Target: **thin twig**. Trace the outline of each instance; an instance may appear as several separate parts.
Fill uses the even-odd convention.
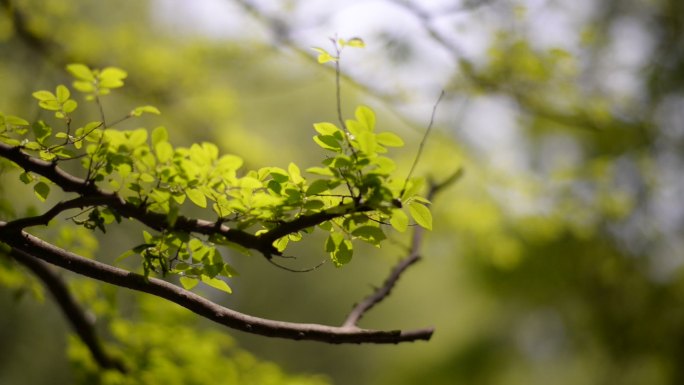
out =
[[[428,137],[431,132],[433,126],[437,108],[445,94],[443,89],[433,107],[430,120],[428,125],[419,145],[419,147],[411,167],[407,176],[404,182],[400,195],[400,198],[404,193],[408,183],[422,154],[426,141]]]
[[[378,287],[374,292],[355,305],[348,315],[343,324],[343,327],[351,328],[355,328],[362,317],[369,311],[388,297],[405,271],[422,258],[419,253],[422,245],[425,231],[422,227],[416,226],[413,232],[412,241],[407,255],[396,264],[384,282],[382,286]],[[458,169],[447,178],[440,183],[431,183],[427,196],[428,200],[432,200],[436,194],[445,188],[454,183],[461,177],[463,173],[462,169]]]

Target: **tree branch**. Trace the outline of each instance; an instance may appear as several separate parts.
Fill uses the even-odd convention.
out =
[[[20,147],[0,143],[0,157],[6,158],[25,170],[45,177],[65,191],[77,193],[80,197],[57,205],[40,216],[13,221],[10,226],[5,226],[2,231],[18,231],[28,226],[45,224],[60,212],[70,208],[80,207],[81,204],[100,205],[107,206],[122,217],[134,219],[157,231],[175,230],[206,235],[221,235],[229,241],[250,249],[259,251],[269,260],[271,256],[282,254],[271,244],[278,238],[350,213],[372,211],[369,206],[340,206],[316,213],[300,216],[288,222],[284,222],[272,229],[258,236],[216,222],[179,216],[172,225],[165,214],[148,211],[145,205],[132,204],[114,192],[104,191],[91,182],[68,173],[62,169],[54,162],[45,161],[34,157],[22,151]]]
[[[354,306],[344,322],[342,327],[355,327],[363,316],[375,306],[380,303],[389,296],[404,272],[411,266],[421,259],[419,252],[422,245],[425,230],[419,226],[414,227],[412,240],[408,255],[397,263],[388,276],[381,287],[377,288],[373,293]],[[459,169],[442,182],[437,184],[431,183],[427,196],[428,200],[432,200],[436,194],[445,188],[454,183],[463,175],[463,169]]]
[[[433,333],[433,328],[427,328],[408,331],[395,330],[387,331],[363,329],[352,327],[336,327],[324,325],[295,323],[265,319],[244,314],[219,305],[191,292],[160,279],[150,278],[77,255],[57,247],[23,231],[18,236],[14,233],[1,230],[6,226],[6,222],[0,222],[0,241],[11,247],[13,253],[18,252],[26,254],[71,271],[100,281],[146,293],[168,300],[213,321],[237,330],[264,336],[298,340],[312,340],[330,343],[373,343],[382,344],[429,340]]]
[[[56,302],[70,323],[73,329],[91,353],[94,359],[101,368],[108,369],[115,369],[125,374],[126,369],[122,361],[109,355],[104,349],[98,337],[93,324],[86,315],[70,292],[62,278],[58,275],[44,262],[18,249],[12,249],[10,255],[17,261],[33,272],[43,283],[54,298]]]

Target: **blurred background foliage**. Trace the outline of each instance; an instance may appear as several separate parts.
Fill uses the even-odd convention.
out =
[[[588,0],[358,1],[130,0],[113,2],[68,0],[0,0],[0,111],[32,119],[39,114],[30,92],[68,82],[64,64],[81,61],[94,67],[117,66],[129,71],[127,87],[104,101],[109,116],[121,116],[133,106],[153,103],[163,114],[125,127],[166,125],[176,146],[206,140],[244,158],[248,167],[316,164],[323,155],[311,144],[312,122],[335,120],[333,73],[311,59],[310,45],[326,47],[328,36],[362,36],[368,47],[343,57],[345,112],[362,102],[380,111],[379,125],[400,132],[408,144],[398,155],[399,173],[407,172],[440,89],[447,91],[417,173],[438,179],[463,166],[467,174],[434,202],[435,230],[429,234],[423,252],[425,260],[406,275],[389,301],[363,319],[367,327],[437,326],[431,342],[396,346],[334,346],[267,339],[218,328],[170,305],[66,274],[82,302],[90,306],[111,349],[137,368],[129,379],[97,375],[92,362],[36,280],[1,257],[0,383],[116,383],[548,384],[684,384],[684,238],[684,113],[684,3],[678,0]],[[339,323],[353,303],[380,283],[409,240],[396,233],[383,249],[363,249],[344,270],[327,266],[310,274],[296,275],[277,270],[257,257],[231,256],[240,275],[230,283],[236,293],[228,297],[207,289],[202,293],[223,304],[254,315],[293,321]],[[138,233],[121,227],[99,240],[66,224],[43,231],[43,236],[109,263],[124,249],[139,242]],[[0,189],[0,209],[5,217],[37,210],[12,171],[5,171]],[[315,242],[298,248],[301,266],[316,264],[324,255]]]

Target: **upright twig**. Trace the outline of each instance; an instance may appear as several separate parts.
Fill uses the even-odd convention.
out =
[[[382,286],[378,287],[373,293],[354,306],[343,323],[343,327],[350,328],[356,328],[361,318],[369,311],[388,297],[405,271],[411,266],[421,259],[420,250],[422,246],[425,230],[420,226],[416,226],[413,231],[412,241],[407,255],[396,264],[384,282]],[[431,182],[427,197],[431,201],[436,194],[457,181],[463,175],[463,170],[460,168],[442,182],[437,184]]]
[[[408,174],[404,182],[404,184],[400,193],[400,197],[402,196],[406,189],[408,183],[422,154],[426,141],[432,129],[438,105],[439,105],[445,94],[445,90],[442,90],[437,100],[433,106],[429,123],[419,145],[419,147]]]

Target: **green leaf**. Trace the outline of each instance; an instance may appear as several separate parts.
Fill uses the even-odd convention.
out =
[[[20,181],[24,183],[24,184],[28,184],[32,182],[34,180],[33,176],[29,173],[28,172],[24,172],[20,174]]]
[[[40,143],[43,143],[45,139],[49,137],[51,135],[52,131],[51,127],[47,125],[42,121],[39,121],[32,125],[33,132],[37,141]]]
[[[4,117],[5,123],[5,124],[15,126],[25,126],[29,125],[29,122],[21,118],[15,116],[9,115],[8,115]]]
[[[286,248],[289,241],[289,237],[285,236],[278,239],[272,243],[275,248],[280,252],[283,252]]]
[[[370,131],[374,130],[376,118],[373,110],[366,106],[362,105],[356,108],[355,115],[356,119],[362,124]]]
[[[329,190],[329,182],[325,180],[317,180],[312,183],[311,184],[306,191],[306,195],[309,196],[319,194],[328,190]]]
[[[40,151],[39,154],[39,156],[42,160],[49,161],[53,160],[56,156],[55,154],[48,151]]]
[[[202,282],[214,288],[225,292],[231,294],[232,290],[225,281],[222,280],[217,278],[210,278],[203,275],[201,278]]]
[[[325,167],[311,167],[306,169],[307,172],[313,174],[325,176],[334,176],[334,174],[329,168]]]
[[[397,135],[393,133],[389,132],[384,132],[376,134],[376,139],[379,144],[389,147],[400,147],[404,146],[404,141]]]
[[[432,216],[430,211],[427,207],[420,203],[413,201],[408,203],[409,212],[416,223],[425,229],[432,230]]]
[[[84,81],[75,81],[71,84],[76,90],[85,93],[90,93],[95,91],[95,86],[92,82]],[[88,99],[91,100],[93,99]]]
[[[351,261],[353,254],[353,247],[351,241],[344,239],[340,244],[337,250],[332,253],[332,261],[336,267],[341,267],[345,265]]]
[[[67,71],[73,75],[76,78],[83,81],[90,82],[95,81],[95,78],[90,68],[83,64],[78,63],[74,63],[66,66]]]
[[[63,112],[66,113],[70,113],[76,110],[78,105],[78,104],[75,100],[71,99],[65,101],[62,107]]]
[[[390,223],[394,229],[400,232],[404,232],[407,230],[409,221],[408,217],[404,211],[400,209],[393,209],[392,212],[392,216],[390,219]]]
[[[39,200],[44,201],[46,200],[49,194],[50,190],[50,188],[46,183],[42,182],[38,182],[34,187],[34,192],[39,199]]]
[[[321,148],[337,152],[341,152],[342,148],[338,140],[334,136],[328,135],[318,135],[313,137],[314,142],[318,144]]]
[[[161,115],[159,109],[155,107],[150,105],[145,105],[147,106],[141,106],[134,109],[130,112],[131,117],[132,116],[140,116],[144,113],[148,113],[157,115]]]
[[[359,144],[360,150],[364,152],[367,156],[371,157],[376,155],[377,144],[376,140],[375,135],[369,132],[362,132],[356,139]]]
[[[159,126],[152,130],[151,137],[152,144],[155,145],[160,142],[163,142],[168,141],[168,133],[165,127],[161,126]]]
[[[190,290],[196,286],[199,282],[199,280],[195,278],[192,278],[183,276],[179,279],[183,288],[187,290]]]
[[[299,167],[295,164],[291,162],[288,166],[288,172],[290,176],[290,178],[294,184],[299,184],[303,182],[304,180],[301,175],[301,173]]]
[[[70,95],[70,91],[69,90],[66,86],[62,85],[58,85],[56,88],[56,92],[55,95],[58,102],[63,103],[69,100]]]
[[[100,87],[107,88],[116,88],[124,86],[123,80],[127,77],[127,72],[119,68],[113,67],[107,67],[100,72],[99,77],[99,83]]]
[[[352,235],[353,235],[369,242],[375,245],[379,245],[382,240],[386,239],[386,236],[383,231],[379,227],[370,225],[362,226],[357,228],[352,231]]]
[[[336,267],[340,267],[350,262],[353,255],[353,246],[350,240],[345,239],[343,235],[339,233],[331,233],[326,240],[325,248],[326,252],[330,253],[331,259]]]
[[[328,122],[322,122],[320,123],[315,123],[314,125],[314,129],[319,133],[322,135],[332,135],[336,133],[337,132],[341,132],[339,128],[333,124]]]
[[[202,208],[206,208],[207,206],[207,202],[206,197],[203,192],[198,189],[187,189],[186,192],[187,197],[196,205]]]
[[[41,91],[36,91],[32,93],[32,96],[42,102],[43,101],[56,101],[56,97],[52,92],[44,90],[39,90]]]
[[[173,149],[170,143],[166,142],[167,141],[163,141],[157,143],[154,147],[155,152],[160,163],[164,163],[172,159],[173,155]]]

